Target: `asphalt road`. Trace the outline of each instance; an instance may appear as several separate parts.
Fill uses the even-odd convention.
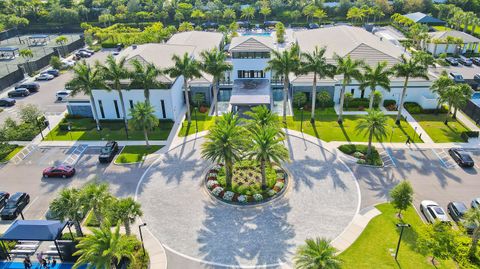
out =
[[[17,101],[16,105],[12,107],[4,108],[4,111],[0,113],[0,123],[4,122],[6,118],[10,117],[14,119],[18,119],[18,114],[22,106],[29,104],[33,104],[39,107],[46,114],[54,114],[52,115],[60,114],[66,110],[66,102],[57,101],[55,96],[56,92],[65,88],[65,84],[73,77],[73,71],[68,71],[49,81],[38,81],[41,90],[26,97],[19,98],[15,98]],[[89,63],[93,64],[96,60],[103,61],[110,52],[106,51],[96,52],[92,57],[85,60]],[[14,89],[14,85],[0,92],[0,98],[7,97],[8,92]],[[30,79],[29,82],[34,80]]]

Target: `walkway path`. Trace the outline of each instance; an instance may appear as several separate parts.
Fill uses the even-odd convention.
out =
[[[415,119],[410,114],[406,109],[402,109],[401,115],[402,113],[402,115],[405,119],[411,126],[415,130],[418,135],[424,142],[424,143],[431,144],[435,142],[429,137],[429,136],[427,133]]]

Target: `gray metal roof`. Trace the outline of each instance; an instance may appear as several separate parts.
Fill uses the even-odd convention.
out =
[[[408,18],[417,23],[434,24],[445,24],[445,22],[441,20],[428,15],[420,12],[413,12],[415,13],[411,13],[403,15],[404,17]]]

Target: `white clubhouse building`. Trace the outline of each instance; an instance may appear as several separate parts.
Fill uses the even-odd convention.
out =
[[[266,105],[276,112],[282,111],[283,87],[281,79],[265,69],[272,55],[272,50],[283,50],[294,43],[298,44],[302,52],[310,52],[317,46],[326,48],[326,58],[333,63],[334,53],[342,57],[349,55],[355,59],[360,59],[371,65],[385,60],[391,66],[400,61],[400,57],[404,52],[404,48],[396,46],[387,40],[383,40],[362,28],[349,26],[336,26],[320,29],[296,31],[287,31],[286,43],[279,45],[273,36],[265,33],[246,34],[232,38],[230,44],[225,44],[222,33],[193,31],[175,34],[165,44],[154,43],[125,48],[117,57],[126,57],[128,62],[134,59],[155,64],[160,70],[173,66],[172,55],[181,56],[186,53],[199,61],[201,51],[215,48],[224,49],[228,54],[228,60],[233,66],[233,71],[226,73],[219,86],[219,113],[230,110],[239,111],[257,105]],[[158,119],[181,120],[184,105],[183,78],[172,78],[167,75],[162,75],[158,79],[165,87],[161,89],[150,89],[150,103],[154,106]],[[112,120],[123,118],[119,95],[114,91],[109,92],[99,88],[93,94],[99,118]],[[405,100],[415,102],[426,108],[435,108],[437,100],[430,90],[432,80],[418,79],[410,79]],[[205,93],[205,103],[210,106],[213,98],[212,77],[202,73],[202,77],[190,81],[190,95],[200,92]],[[339,104],[342,75],[317,81],[317,91],[328,91],[334,102]],[[70,114],[93,116],[88,97],[77,96],[69,99],[67,108]],[[297,91],[305,92],[309,98],[313,81],[312,75],[295,76],[291,74],[291,84],[288,100]],[[137,102],[144,102],[144,89],[125,89],[123,93],[125,106],[127,111]],[[392,99],[399,102],[404,79],[391,77],[391,92],[380,89],[384,99]],[[356,97],[368,97],[370,92],[368,89],[363,92],[359,90],[358,82],[353,81],[346,89]],[[291,105],[289,101],[288,114],[291,110]]]

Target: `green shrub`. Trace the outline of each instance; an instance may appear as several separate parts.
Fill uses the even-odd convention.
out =
[[[104,48],[114,48],[116,47],[118,43],[109,41],[105,41],[101,43],[101,47]]]
[[[368,108],[369,106],[369,99],[367,98],[355,98],[349,101],[350,102],[345,102],[344,107],[347,108]]]
[[[379,154],[375,147],[372,147],[372,149],[371,156],[367,159],[366,155],[368,150],[368,146],[367,145],[355,144],[346,144],[338,147],[339,150],[344,153],[351,156],[356,155],[357,155],[359,151],[361,153],[366,157],[364,158],[360,158],[357,163],[361,164],[365,164],[378,166],[382,166],[384,164],[383,163]]]
[[[59,57],[57,56],[52,56],[49,63],[54,69],[56,69],[60,70],[62,66],[62,63]]]
[[[419,114],[423,113],[423,109],[422,108],[418,103],[412,102],[405,102],[404,104],[404,108],[411,114]]]
[[[69,128],[69,124],[67,123],[62,122],[62,123],[59,124],[59,130],[64,131],[69,131],[68,126]]]
[[[385,101],[384,99],[383,105],[384,107],[388,107],[394,105],[394,106],[396,105],[396,101],[395,100],[387,99]]]
[[[2,160],[6,157],[14,150],[17,148],[17,145],[13,145],[5,143],[0,143],[0,160]]]

